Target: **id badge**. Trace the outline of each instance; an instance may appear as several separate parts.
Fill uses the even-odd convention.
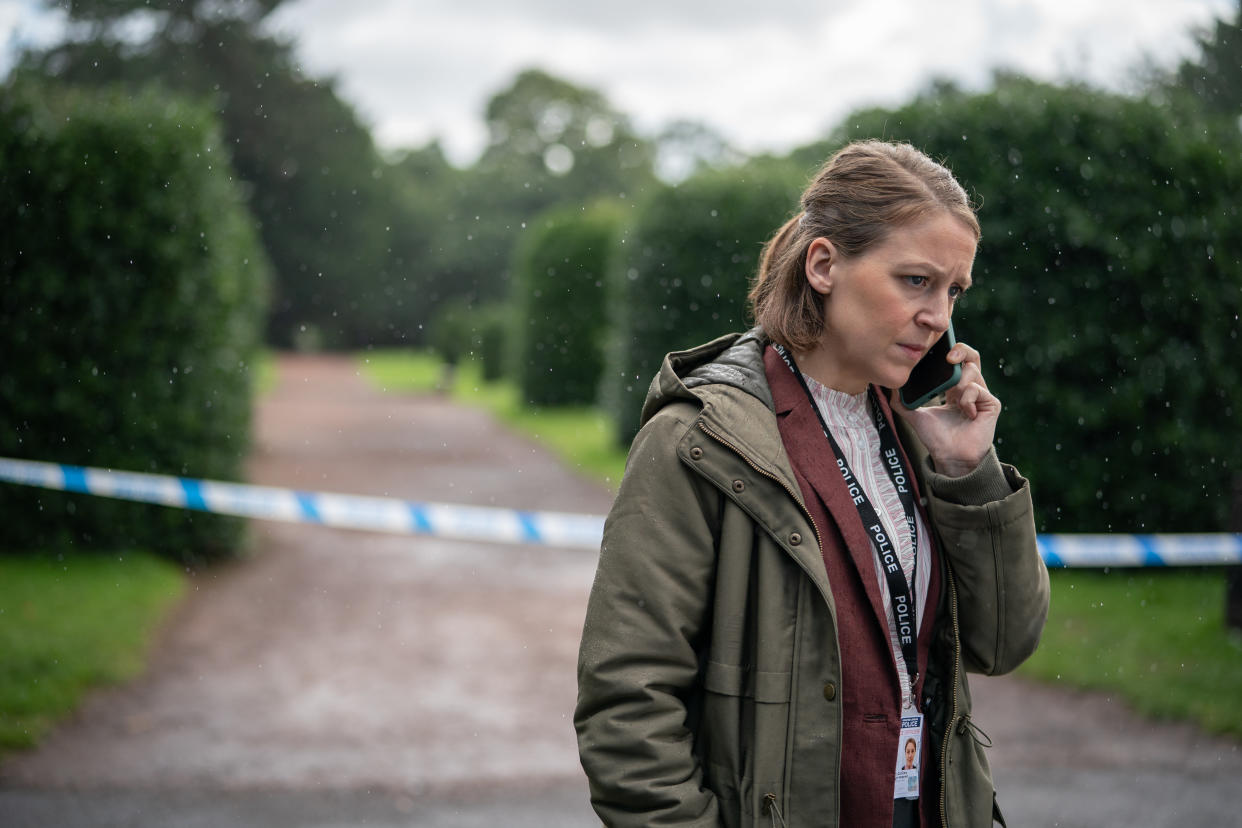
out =
[[[894,789],[894,799],[916,799],[919,795],[919,771],[921,764],[921,745],[923,718],[922,713],[902,714]]]

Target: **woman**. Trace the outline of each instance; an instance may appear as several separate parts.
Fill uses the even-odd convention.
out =
[[[947,329],[955,301],[969,286],[979,226],[963,190],[947,170],[908,145],[860,141],[829,159],[802,197],[802,209],[768,243],[750,296],[758,327],[666,358],[647,399],[617,499],[608,518],[580,650],[576,728],[596,811],[609,826],[990,826],[995,808],[990,774],[972,720],[964,670],[993,674],[1012,670],[1034,650],[1046,615],[1049,580],[1036,550],[1029,486],[1016,470],[999,462],[991,446],[1001,403],[986,389],[979,353],[959,342],[947,355],[963,372],[941,405],[906,412],[891,391],[903,385],[916,362]],[[919,771],[896,785],[903,740],[914,738],[923,748]]]

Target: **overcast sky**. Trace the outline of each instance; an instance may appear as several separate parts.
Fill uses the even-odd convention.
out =
[[[1128,90],[1144,58],[1167,65],[1190,51],[1190,32],[1217,17],[1231,17],[1238,0],[764,0],[630,0],[594,3],[589,0],[287,0],[270,24],[296,39],[305,70],[314,75],[332,74],[384,147],[416,146],[438,137],[453,161],[473,161],[486,138],[481,115],[489,96],[506,87],[519,70],[534,66],[600,91],[649,135],[674,118],[689,118],[710,124],[743,151],[783,150],[819,137],[849,111],[861,105],[901,103],[935,77],[948,77],[970,88],[983,88],[995,67],[1012,68],[1045,80],[1082,79],[1111,89]],[[32,0],[0,0],[0,71],[6,71],[15,45],[48,37],[56,25]]]

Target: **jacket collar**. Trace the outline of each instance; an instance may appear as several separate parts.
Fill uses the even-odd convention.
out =
[[[773,400],[766,375],[763,355],[770,339],[757,327],[746,333],[727,335],[693,349],[668,354],[650,387],[641,418],[644,424],[663,406],[680,401],[689,401],[700,407],[703,425],[727,440],[753,465],[778,481],[801,502],[800,492],[772,414]]]
[[[729,334],[695,348],[668,354],[650,385],[639,422],[644,425],[662,406],[677,400],[703,401],[697,389],[718,385],[739,390],[754,398],[771,411],[773,403],[764,373],[763,350],[768,340],[762,330],[757,327],[744,334]]]

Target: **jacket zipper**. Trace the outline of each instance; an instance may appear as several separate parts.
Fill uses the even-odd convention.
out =
[[[752,462],[741,449],[721,435],[713,431],[700,421],[698,426],[704,433],[731,450],[756,472],[780,485],[790,496],[810,523],[814,533],[818,548],[823,549],[822,539],[817,525],[797,494],[783,481],[775,475]]]
[[[957,610],[957,597],[955,580],[950,567],[945,567],[950,596],[950,614],[952,621],[954,644],[954,654],[951,696],[952,703],[950,718],[945,728],[940,769],[941,781],[940,802],[941,828],[950,828],[947,822],[947,778],[948,759],[951,740],[958,717],[958,692],[959,668],[961,661],[960,631]]]

